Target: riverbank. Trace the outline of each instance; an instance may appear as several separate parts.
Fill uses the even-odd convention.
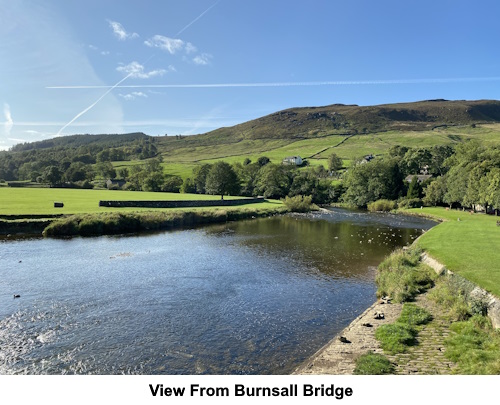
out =
[[[185,210],[133,212],[118,212],[70,215],[58,218],[4,220],[0,220],[0,234],[38,234],[47,237],[86,236],[108,235],[172,229],[215,223],[270,216],[284,213],[288,211],[284,206],[280,205],[275,208],[249,208],[190,210]]]
[[[388,355],[382,350],[380,342],[374,338],[377,327],[394,322],[400,316],[402,305],[379,301],[369,308],[338,335],[296,370],[293,374],[354,374],[357,360],[366,353],[386,354],[397,374],[495,374],[499,372],[500,356],[499,334],[493,330],[500,325],[500,300],[461,275],[463,268],[456,267],[457,276],[446,266],[428,255],[429,250],[440,252],[445,257],[450,254],[459,255],[464,243],[474,246],[485,242],[484,237],[490,238],[488,246],[499,236],[492,218],[468,213],[444,210],[446,215],[438,215],[437,209],[428,209],[429,213],[422,210],[403,211],[414,215],[439,220],[443,222],[423,235],[414,242],[414,249],[425,248],[426,254],[422,254],[422,262],[433,269],[440,276],[436,281],[436,287],[412,297],[407,297],[398,301],[413,301],[430,312],[433,320],[422,327],[415,342],[405,353]],[[478,249],[471,254],[475,262],[466,264],[468,269],[477,269],[485,259],[494,267],[498,261],[492,259],[484,249]],[[404,286],[406,275],[401,274],[398,266],[394,266],[393,275],[389,275],[389,282],[396,286],[390,296],[397,294],[398,283],[402,283],[402,292],[409,289]],[[385,282],[380,275],[387,267],[385,261],[379,267],[377,281],[379,289],[378,295],[387,295]],[[488,284],[497,274],[489,272],[489,278],[479,273],[482,284]],[[375,319],[375,314],[381,312],[385,315],[383,320]],[[448,239],[461,242],[453,246]],[[459,258],[454,263],[463,263]],[[467,257],[471,252],[463,252]],[[479,254],[487,257],[478,258]],[[464,221],[467,225],[462,227]]]

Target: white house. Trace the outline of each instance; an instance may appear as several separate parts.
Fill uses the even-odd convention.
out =
[[[302,165],[303,161],[301,157],[299,156],[294,156],[290,157],[287,157],[282,160],[282,164],[296,165],[298,166]]]

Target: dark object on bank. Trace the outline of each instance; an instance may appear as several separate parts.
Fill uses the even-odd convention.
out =
[[[362,326],[367,327],[372,327],[373,325],[369,323],[362,323]]]
[[[351,343],[351,341],[350,341],[346,338],[343,336],[341,336],[338,338],[340,342],[345,343]]]
[[[54,202],[54,208],[60,208],[64,207],[64,203],[62,202]]]
[[[20,298],[20,295],[18,294],[14,294],[14,299],[19,298]]]
[[[375,319],[382,320],[380,319],[385,319],[384,313],[380,312],[381,313],[377,312],[376,311],[374,318]]]

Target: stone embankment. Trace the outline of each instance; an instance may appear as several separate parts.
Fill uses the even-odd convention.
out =
[[[176,200],[160,201],[141,201],[137,200],[131,201],[118,201],[114,200],[108,201],[101,200],[98,205],[101,207],[124,207],[147,208],[171,208],[194,207],[204,207],[227,206],[236,206],[248,204],[260,203],[266,200],[263,198],[240,198],[242,199],[221,200],[223,199],[213,200],[182,200],[174,201]]]
[[[370,352],[385,354],[394,365],[396,374],[409,375],[451,374],[455,365],[444,357],[444,339],[449,335],[449,322],[436,304],[427,298],[428,292],[417,297],[416,303],[430,312],[434,319],[422,327],[417,337],[417,345],[408,348],[408,352],[394,355],[386,355],[375,338],[375,331],[379,326],[395,322],[402,310],[402,304],[383,303],[379,301],[373,305],[357,318],[334,339],[321,349],[297,369],[293,374],[310,375],[330,374],[337,375],[353,375],[357,358],[363,354]],[[384,319],[375,319],[376,313],[384,313]],[[349,344],[340,340],[341,336],[346,338]],[[372,327],[362,326],[367,323]]]

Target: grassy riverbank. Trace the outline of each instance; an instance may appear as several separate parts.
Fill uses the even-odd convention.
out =
[[[218,223],[243,219],[261,217],[282,213],[288,210],[282,205],[280,208],[246,208],[218,209],[158,211],[111,213],[77,214],[57,219],[45,228],[42,235],[51,237],[80,235],[85,236],[112,234],[132,233],[144,231],[151,231],[193,226],[212,223]]]
[[[500,227],[495,224],[500,218],[494,216],[447,209],[440,207],[418,209],[402,210],[400,212],[416,215],[422,215],[443,221],[442,223],[428,231],[418,239],[417,246],[428,253],[434,258],[445,265],[448,269],[460,275],[490,292],[498,297],[500,297],[500,254]]]
[[[0,234],[8,234],[27,233],[38,234],[42,233],[46,236],[92,235],[113,234],[165,229],[263,216],[286,212],[288,210],[281,201],[273,200],[231,207],[217,207],[161,208],[123,208],[99,207],[99,200],[139,201],[150,200],[167,200],[171,201],[186,200],[220,200],[219,196],[171,193],[156,193],[125,191],[93,190],[47,188],[36,188],[30,189],[5,187],[0,190]],[[63,208],[54,208],[55,201],[65,203]],[[227,196],[226,201],[242,197]]]

